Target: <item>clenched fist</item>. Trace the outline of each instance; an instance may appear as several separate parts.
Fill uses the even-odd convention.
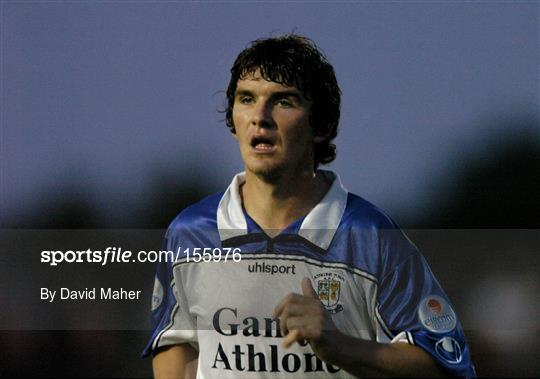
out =
[[[310,279],[304,276],[301,285],[302,291],[302,295],[293,293],[286,296],[275,308],[273,314],[273,319],[280,317],[280,328],[285,337],[283,345],[286,348],[290,347],[295,341],[304,346],[306,340],[311,346],[316,355],[323,360],[329,356],[331,352],[331,347],[329,343],[333,338],[328,338],[337,332],[336,328],[329,314],[324,308],[312,286]]]

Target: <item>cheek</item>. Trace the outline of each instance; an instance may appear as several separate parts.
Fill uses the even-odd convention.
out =
[[[233,110],[232,118],[233,124],[238,134],[238,129],[242,129],[246,124],[247,115],[246,112],[240,112],[236,111],[235,113]]]
[[[238,114],[238,112],[233,112],[232,116],[232,120],[234,127],[235,133],[233,133],[233,137],[238,141],[242,141],[243,129],[242,125],[243,127],[242,119],[241,115]]]
[[[308,117],[297,118],[293,124],[293,126],[290,131],[290,136],[289,140],[297,144],[302,144],[311,145],[313,142],[313,135],[309,121]]]
[[[232,118],[232,122],[235,129],[237,128],[237,125],[239,125],[239,122],[237,114],[234,112],[233,111]]]

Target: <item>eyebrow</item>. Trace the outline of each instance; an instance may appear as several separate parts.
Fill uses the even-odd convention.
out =
[[[275,98],[278,97],[293,97],[300,101],[302,96],[300,92],[301,91],[295,90],[297,91],[291,90],[286,90],[282,91],[274,92],[271,97]]]
[[[302,95],[300,91],[298,90],[285,90],[281,91],[273,92],[270,97],[273,99],[278,98],[287,97],[291,97],[298,101],[298,102],[302,102]],[[253,96],[253,91],[246,89],[238,89],[235,93],[235,97],[238,96]]]
[[[241,95],[253,95],[253,92],[249,90],[242,89],[238,90],[238,88],[235,92],[235,97]]]

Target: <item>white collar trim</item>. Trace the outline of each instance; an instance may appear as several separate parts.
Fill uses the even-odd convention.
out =
[[[318,170],[329,179],[333,180],[331,187],[323,198],[308,214],[303,221],[298,234],[312,243],[325,250],[328,249],[338,227],[346,207],[348,193],[342,184],[338,175],[330,171],[322,170]],[[247,224],[242,207],[242,202],[239,190],[241,184],[245,182],[245,172],[241,172],[235,176],[222,197],[218,206],[217,215],[217,227],[222,241],[247,234]]]

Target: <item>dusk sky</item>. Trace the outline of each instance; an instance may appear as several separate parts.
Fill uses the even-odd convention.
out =
[[[238,53],[253,39],[293,31],[308,36],[320,46],[334,66],[343,94],[337,160],[329,167],[337,171],[348,189],[385,208],[419,213],[442,178],[453,175],[461,159],[475,154],[488,155],[491,144],[510,135],[505,119],[540,119],[539,84],[539,1],[495,2],[259,2],[1,1],[1,65],[0,204],[3,216],[25,212],[45,194],[55,191],[83,191],[106,211],[119,202],[144,201],[144,191],[154,171],[170,168],[204,170],[216,191],[224,189],[234,174],[242,169],[240,156],[218,110],[223,107],[230,66]]]

